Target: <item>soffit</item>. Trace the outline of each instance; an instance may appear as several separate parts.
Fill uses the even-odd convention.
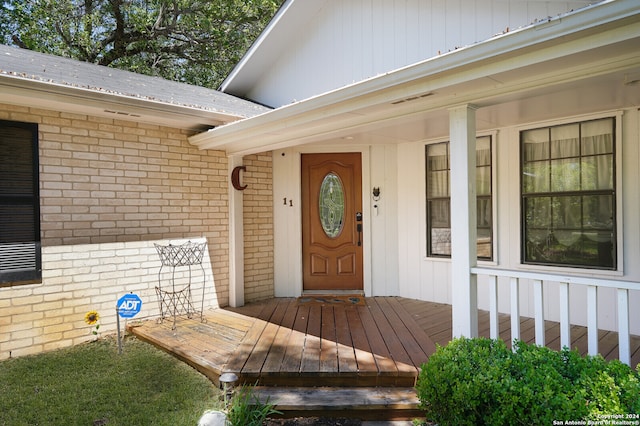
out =
[[[203,148],[225,149],[228,154],[240,155],[316,142],[342,144],[400,143],[446,137],[448,133],[448,108],[469,103],[478,106],[477,125],[479,131],[558,117],[640,105],[640,87],[624,83],[640,77],[640,16],[637,11],[603,23],[577,29],[572,28],[560,35],[551,27],[552,36],[545,34],[546,27],[533,29],[426,61],[404,69],[278,109],[254,118],[233,123],[193,137],[191,142]],[[523,42],[531,37],[538,37],[534,42]]]
[[[0,86],[3,103],[37,107],[67,112],[151,123],[193,130],[200,130],[260,114],[269,110],[263,106],[214,90],[83,62],[12,47],[0,45]]]

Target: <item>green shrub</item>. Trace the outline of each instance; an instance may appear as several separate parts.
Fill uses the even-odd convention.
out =
[[[242,386],[236,392],[231,402],[227,415],[227,419],[232,426],[261,426],[269,416],[282,413],[276,410],[273,404],[270,404],[269,401],[262,403],[254,394],[251,388],[246,386]]]
[[[416,387],[421,406],[426,412],[427,418],[441,425],[510,425],[553,424],[553,420],[597,420],[600,414],[627,414],[640,412],[640,373],[617,361],[607,362],[600,357],[581,357],[578,352],[565,349],[559,352],[535,345],[517,342],[515,352],[510,350],[502,340],[460,338],[454,340],[444,347],[440,346],[428,362],[422,366]]]

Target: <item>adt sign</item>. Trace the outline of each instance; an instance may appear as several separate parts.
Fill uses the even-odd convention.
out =
[[[130,293],[123,296],[117,301],[117,308],[119,316],[123,318],[132,318],[141,311],[142,301],[137,294]]]

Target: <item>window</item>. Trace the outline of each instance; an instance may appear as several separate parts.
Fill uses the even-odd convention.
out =
[[[435,257],[451,257],[450,169],[449,142],[426,145],[426,157],[427,171],[426,175],[427,199],[427,255]],[[478,259],[492,260],[493,249],[492,240],[492,169],[491,136],[476,138],[476,180],[477,202],[477,249]]]
[[[607,118],[558,126],[529,130],[521,132],[522,177],[521,183],[523,263],[606,269],[616,269],[615,178],[615,118]]]
[[[41,280],[41,272],[38,173],[38,145],[37,140],[38,130],[36,124],[20,123],[0,120],[0,284]]]

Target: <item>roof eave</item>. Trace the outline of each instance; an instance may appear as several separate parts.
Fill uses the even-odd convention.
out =
[[[2,93],[2,103],[41,108],[52,109],[60,111],[140,122],[184,129],[194,132],[198,132],[245,118],[235,114],[164,102],[131,96],[93,90],[48,82],[44,82],[7,74],[0,74],[0,89]]]
[[[639,12],[634,1],[619,0],[600,3],[575,13],[550,19],[525,28],[382,75],[268,112],[259,116],[239,121],[190,137],[190,142],[202,149],[223,149],[229,154],[243,154],[282,148],[303,142],[299,130],[328,132],[330,118],[339,118],[344,122],[350,111],[387,103],[392,103],[417,94],[436,92],[442,88],[485,78],[494,74],[574,53],[582,49],[587,50],[637,36],[640,32]],[[463,99],[454,96],[447,100],[433,98],[431,108],[447,108],[460,103]],[[294,136],[293,128],[299,131]],[[325,123],[321,129],[318,123]]]

